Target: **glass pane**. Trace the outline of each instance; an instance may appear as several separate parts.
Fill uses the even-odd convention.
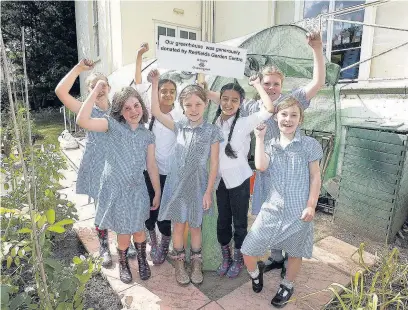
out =
[[[196,40],[196,33],[192,32],[189,32],[189,39],[194,40]]]
[[[164,27],[158,26],[158,41],[161,34],[162,35],[166,36],[166,28]]]
[[[321,13],[327,13],[329,9],[329,1],[305,1],[304,6],[304,12],[303,17],[306,18],[313,18],[320,14]]]
[[[187,39],[188,39],[188,32],[186,31],[180,30],[180,38]]]
[[[361,46],[361,42],[363,26],[344,22],[334,22],[333,29],[333,34],[332,49],[333,51],[346,48],[357,47]],[[360,10],[348,14],[336,16],[335,18],[345,20],[364,22],[364,10]],[[344,8],[361,4],[365,3],[365,1],[335,1],[335,7],[336,11]]]
[[[316,17],[320,14],[323,13],[327,13],[329,10],[329,1],[325,0],[327,1],[304,1],[304,10],[303,17],[306,18],[312,18]],[[324,47],[324,51],[326,49],[327,33],[327,22],[323,22],[325,23],[322,23],[322,39]]]
[[[167,28],[167,36],[174,37],[175,37],[175,29],[171,28]]]
[[[337,63],[340,67],[344,68],[356,63],[360,60],[360,55],[361,49],[359,48],[355,48],[351,49],[335,52],[332,53],[331,61],[334,63]],[[340,73],[340,79],[357,79],[358,77],[359,70],[359,66],[358,65]]]

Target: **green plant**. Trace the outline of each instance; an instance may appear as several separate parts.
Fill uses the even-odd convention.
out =
[[[369,310],[408,309],[408,265],[400,260],[399,255],[399,251],[395,248],[384,255],[381,258],[372,268],[368,267],[363,258],[364,244],[361,244],[358,250],[360,264],[364,269],[364,271],[358,271],[352,278],[351,284],[347,287],[337,283],[334,283],[328,288],[335,296],[333,300],[325,309],[359,310]]]

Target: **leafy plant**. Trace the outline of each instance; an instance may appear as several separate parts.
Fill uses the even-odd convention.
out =
[[[399,251],[395,248],[384,255],[373,267],[369,268],[363,258],[364,244],[361,244],[358,251],[360,264],[364,269],[364,271],[358,271],[352,278],[351,284],[347,287],[337,283],[333,283],[328,289],[333,293],[335,297],[331,303],[325,309],[360,310],[369,310],[408,309],[408,265],[400,260],[399,255]]]

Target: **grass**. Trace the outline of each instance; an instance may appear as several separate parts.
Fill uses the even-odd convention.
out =
[[[35,144],[42,144],[46,145],[48,144],[52,144],[59,148],[58,137],[64,129],[64,122],[63,115],[56,111],[51,112],[53,113],[47,113],[47,115],[35,114],[34,117],[35,132],[41,136],[41,139],[37,140]]]

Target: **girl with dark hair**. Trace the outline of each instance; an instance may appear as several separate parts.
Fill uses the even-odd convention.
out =
[[[152,115],[165,126],[174,132],[176,136],[175,154],[164,189],[159,216],[159,220],[171,220],[174,228],[172,236],[175,255],[175,271],[176,281],[181,285],[186,285],[191,282],[198,285],[203,281],[201,248],[202,244],[201,233],[201,228],[204,212],[210,209],[212,203],[213,191],[218,169],[219,153],[219,142],[223,140],[220,129],[215,125],[207,123],[204,119],[204,111],[208,104],[205,91],[198,85],[189,85],[182,90],[179,99],[186,117],[177,122],[167,117],[160,109],[158,101],[158,89],[159,73],[156,69],[149,72],[149,78],[152,82]],[[191,235],[191,276],[186,272],[185,265],[184,233],[187,221],[188,222]],[[208,173],[208,163],[210,168]]]
[[[220,92],[220,104],[213,122],[220,127],[223,133],[224,141],[220,143],[219,162],[219,172],[220,182],[216,193],[218,209],[217,232],[217,237],[221,247],[223,261],[216,271],[220,276],[227,275],[230,279],[238,276],[243,267],[243,258],[240,249],[247,232],[248,214],[250,191],[250,178],[253,173],[248,163],[247,157],[250,146],[250,134],[257,125],[271,117],[274,108],[271,100],[261,85],[259,76],[252,76],[249,82],[259,93],[267,110],[264,109],[247,117],[240,117],[240,107],[245,98],[245,91],[238,83],[230,83],[223,86]],[[232,257],[229,243],[232,238],[232,223],[234,227],[234,256]]]
[[[161,193],[163,190],[170,167],[174,153],[174,149],[176,141],[176,135],[153,116],[152,116],[149,123],[148,128],[155,136],[155,145],[156,143],[155,155],[158,167],[161,187]],[[151,249],[150,255],[154,265],[158,265],[163,263],[167,256],[171,239],[171,224],[170,220],[157,221],[160,209],[150,210],[150,217],[146,220],[145,225],[149,233]],[[160,79],[158,83],[158,93],[160,110],[164,113],[167,118],[178,121],[179,117],[174,108],[174,103],[177,93],[177,86],[171,79]],[[142,57],[138,55],[136,62],[135,85],[137,90],[143,88],[141,73]],[[145,179],[151,202],[155,194],[148,172],[144,171]],[[161,235],[161,240],[159,245],[156,234],[156,222]],[[143,51],[145,52],[149,49],[147,44],[142,44],[144,47]],[[149,99],[147,95],[147,100],[146,105],[150,106]]]
[[[127,256],[130,240],[132,235],[136,249],[140,279],[147,280],[152,275],[146,259],[146,238],[144,230],[145,221],[149,218],[149,210],[159,208],[161,191],[157,165],[154,154],[155,150],[153,133],[149,131],[142,125],[148,121],[148,113],[141,97],[132,87],[126,87],[114,94],[110,116],[99,118],[92,118],[92,107],[99,93],[104,91],[108,85],[103,81],[99,81],[80,109],[77,118],[78,125],[90,131],[103,132],[103,145],[105,153],[105,162],[98,195],[95,220],[101,229],[109,229],[117,233],[120,279],[125,283],[131,283],[132,277]],[[147,170],[155,191],[155,196],[151,204],[143,175],[143,170]]]

